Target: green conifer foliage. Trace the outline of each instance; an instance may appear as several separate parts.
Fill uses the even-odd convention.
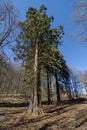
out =
[[[19,59],[21,59],[24,61],[25,75],[25,81],[26,85],[24,86],[31,86],[32,88],[32,100],[31,104],[29,108],[29,112],[34,114],[36,115],[44,113],[41,107],[41,87],[40,89],[41,83],[41,69],[44,67],[48,67],[48,70],[50,67],[50,70],[54,68],[57,70],[60,65],[60,63],[58,59],[55,59],[54,52],[52,49],[52,45],[53,46],[57,49],[57,48],[59,44],[60,46],[63,33],[63,27],[61,26],[55,28],[51,28],[51,22],[53,21],[53,17],[50,17],[50,19],[46,13],[46,8],[43,4],[38,11],[37,9],[30,7],[32,8],[29,8],[26,14],[26,20],[22,22],[19,22],[20,32],[19,38],[17,40],[17,44],[15,48],[13,48],[14,51]]]

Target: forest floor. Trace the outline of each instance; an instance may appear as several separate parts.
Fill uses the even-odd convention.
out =
[[[25,113],[25,109],[26,110],[28,105],[23,99],[19,99],[10,97],[11,98],[6,98],[7,99],[3,100],[4,98],[0,98],[0,130],[87,130],[87,100],[85,99],[78,99],[70,101],[69,100],[63,101],[58,105],[53,104],[51,105],[43,105],[44,115],[40,116],[30,116]]]

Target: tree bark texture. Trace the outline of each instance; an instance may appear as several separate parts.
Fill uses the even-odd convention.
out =
[[[48,104],[52,103],[51,102],[50,91],[50,81],[49,72],[47,70],[47,85],[48,97]]]
[[[55,72],[55,76],[56,84],[56,91],[57,99],[57,103],[59,103],[61,101],[59,88],[58,77],[57,72]]]
[[[30,104],[30,108],[29,108],[31,113],[35,115],[38,115],[43,114],[43,111],[41,107],[41,95],[40,84],[41,86],[40,79],[40,72],[39,57],[39,46],[40,45],[36,44],[35,53],[34,68],[34,76],[33,89],[33,93],[32,102]]]

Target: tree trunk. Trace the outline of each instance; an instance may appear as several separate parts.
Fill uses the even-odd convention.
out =
[[[40,72],[39,57],[39,47],[37,43],[36,45],[35,54],[34,69],[34,78],[33,89],[33,93],[32,102],[30,104],[29,110],[28,110],[31,114],[38,115],[43,114],[43,111],[41,107],[41,97],[40,82]]]
[[[47,85],[48,97],[48,106],[51,102],[50,95],[50,84],[49,79],[50,81],[49,77],[50,78],[49,76],[49,72],[47,70]]]
[[[56,84],[56,88],[57,100],[57,104],[61,101],[59,88],[58,77],[57,72],[55,72],[55,76]]]

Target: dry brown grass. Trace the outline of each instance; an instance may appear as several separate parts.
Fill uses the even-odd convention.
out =
[[[13,106],[11,101],[10,106],[8,102],[7,106],[4,106],[7,104],[2,104],[0,108],[0,130],[87,130],[87,104],[85,99],[85,101],[80,99],[81,100],[65,101],[58,105],[52,104],[54,105],[43,105],[43,107],[45,114],[41,116],[35,117],[37,116],[30,116],[27,114],[26,114],[25,110],[27,107],[19,105],[17,105],[22,103],[21,100],[12,99],[8,101],[10,101],[12,100],[16,102],[14,103],[13,101]],[[14,105],[15,104],[16,104],[15,108]],[[7,103],[7,100],[6,101]]]

